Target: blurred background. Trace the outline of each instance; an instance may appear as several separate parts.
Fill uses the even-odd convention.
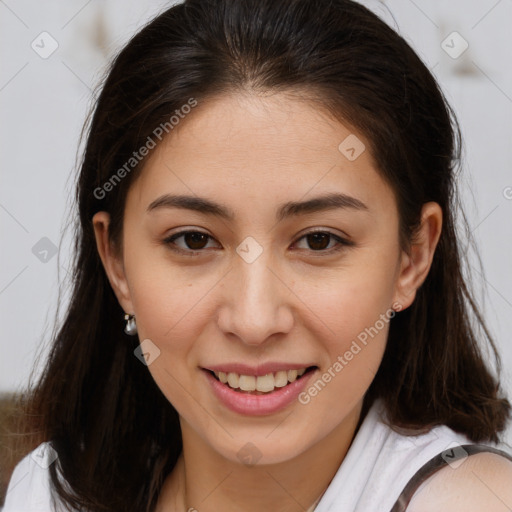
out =
[[[136,31],[155,15],[176,2],[153,0],[0,0],[0,232],[2,249],[0,255],[0,320],[4,330],[0,343],[0,505],[2,501],[1,490],[20,454],[11,449],[5,433],[15,422],[11,397],[26,386],[31,370],[36,378],[46,354],[55,315],[59,285],[65,278],[69,268],[70,232],[63,236],[63,229],[69,218],[80,132],[95,93],[95,88],[108,66],[109,61]],[[436,77],[459,118],[465,142],[463,169],[460,188],[472,233],[476,240],[482,259],[484,273],[471,252],[466,256],[475,274],[478,298],[503,360],[503,386],[512,397],[512,348],[510,332],[512,324],[512,82],[511,48],[512,0],[451,0],[369,0],[361,1],[401,34],[417,52]],[[512,425],[505,435],[505,441],[512,445]],[[68,298],[64,289],[61,317]]]

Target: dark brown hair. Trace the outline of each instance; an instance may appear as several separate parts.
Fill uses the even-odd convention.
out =
[[[101,512],[153,511],[163,482],[174,466],[183,446],[177,412],[157,387],[146,367],[133,355],[139,341],[124,334],[124,314],[110,286],[97,251],[91,218],[100,209],[111,213],[111,240],[120,245],[126,192],[143,167],[143,160],[106,194],[95,194],[170,115],[194,97],[199,104],[214,95],[251,91],[299,91],[337,118],[351,125],[368,139],[373,157],[381,173],[394,190],[400,215],[400,242],[406,249],[419,222],[421,206],[431,200],[443,207],[443,228],[432,266],[412,305],[391,319],[389,337],[382,364],[364,399],[365,412],[378,396],[384,400],[393,428],[420,428],[444,424],[476,441],[497,440],[509,417],[510,403],[499,394],[500,358],[477,307],[464,272],[459,236],[455,231],[459,204],[455,185],[461,157],[460,131],[455,116],[432,75],[404,39],[366,8],[350,0],[325,0],[319,8],[318,0],[188,0],[163,12],[137,33],[114,59],[86,127],[87,135],[76,191],[78,209],[71,297],[65,317],[56,331],[42,377],[27,395],[27,429],[52,443],[59,457],[50,468],[53,487],[69,506]],[[490,348],[497,364],[497,378],[488,367],[480,350]],[[65,477],[64,485],[57,477],[57,469]]]

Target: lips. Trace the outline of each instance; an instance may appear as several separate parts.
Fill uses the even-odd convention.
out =
[[[235,372],[223,372],[217,368],[227,370],[236,368],[248,372],[246,365],[225,365],[213,367],[215,371],[201,367],[202,372],[211,390],[218,401],[233,412],[244,415],[257,416],[277,413],[291,405],[314,377],[318,370],[318,366],[292,365],[285,366],[297,366],[299,370],[307,368],[300,377],[296,368],[286,370],[287,382],[283,387],[275,386],[276,382],[273,373],[262,375],[235,374]],[[267,389],[271,388],[268,379],[274,379],[274,389],[264,392],[256,390],[252,391],[245,391],[238,388],[234,390],[228,382],[224,383],[220,380],[221,375],[224,380],[237,378],[243,380],[242,387],[251,387],[253,382],[260,378],[267,379]],[[278,368],[276,374],[285,371],[282,364],[275,364],[257,368],[249,368],[249,372],[261,373],[268,368]],[[297,376],[293,382],[288,381],[288,371],[291,371],[292,380],[295,373]],[[244,377],[249,379],[249,384]],[[219,377],[215,375],[216,371]]]

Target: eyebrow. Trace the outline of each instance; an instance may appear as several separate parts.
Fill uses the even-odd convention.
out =
[[[285,203],[278,208],[276,215],[276,220],[281,221],[287,218],[302,215],[336,209],[348,209],[368,211],[368,206],[358,199],[342,193],[331,193],[303,201],[294,201]],[[161,208],[180,208],[195,211],[207,215],[215,216],[226,220],[233,221],[235,217],[234,211],[223,205],[209,199],[197,196],[165,194],[154,200],[147,208],[148,213]]]

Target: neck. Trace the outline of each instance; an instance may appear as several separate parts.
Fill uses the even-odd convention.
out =
[[[183,450],[175,467],[164,483],[156,510],[158,512],[216,512],[220,510],[227,512],[259,512],[263,510],[278,510],[282,512],[309,512],[314,510],[345,457],[363,419],[361,401],[351,410],[342,423],[325,437],[293,458],[279,463],[262,465],[258,464],[250,466],[224,457],[214,450],[181,418]]]

